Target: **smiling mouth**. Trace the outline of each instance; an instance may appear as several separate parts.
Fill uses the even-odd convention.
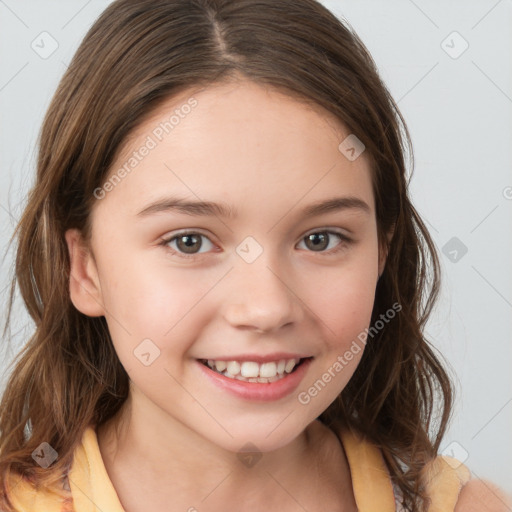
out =
[[[226,377],[246,382],[261,383],[270,383],[275,382],[284,378],[288,375],[296,371],[298,367],[302,365],[304,361],[311,359],[313,357],[303,358],[283,359],[276,361],[268,362],[260,364],[252,361],[227,361],[199,359],[200,362],[211,370]]]

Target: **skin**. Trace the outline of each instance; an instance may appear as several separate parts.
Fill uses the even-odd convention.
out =
[[[493,483],[487,480],[473,479],[468,482],[462,489],[459,495],[457,503],[454,512],[510,512],[512,509],[512,497],[507,494]]]
[[[243,79],[193,92],[198,105],[138,163],[136,168],[94,205],[90,246],[84,243],[77,229],[65,232],[71,259],[70,295],[75,307],[88,316],[105,316],[117,354],[131,380],[130,397],[117,416],[97,430],[102,458],[126,512],[165,511],[172,502],[178,510],[224,511],[226,504],[238,503],[237,510],[356,510],[345,453],[336,436],[316,419],[346,386],[362,357],[362,349],[306,406],[296,399],[330,368],[365,328],[369,327],[377,280],[385,265],[385,253],[379,249],[369,161],[365,152],[351,162],[337,148],[350,133],[330,112]],[[230,395],[203,378],[195,358],[213,358],[226,354],[283,352],[307,354],[314,358],[297,390],[278,400],[259,403]],[[240,213],[237,218],[193,216],[171,211],[140,217],[136,214],[154,200],[173,194],[187,199],[226,202]],[[111,174],[120,168],[135,150],[139,149],[156,127],[192,96],[191,91],[166,101],[136,129],[112,165]],[[312,218],[299,215],[308,204],[338,196],[354,196],[368,204],[368,212],[356,209],[329,212]],[[204,235],[191,258],[179,256],[185,245],[177,240],[164,246],[161,241],[185,229]],[[160,355],[146,367],[133,353],[143,339],[149,339],[160,349]],[[263,252],[250,264],[235,251],[248,235],[256,240]],[[255,466],[246,468],[236,454],[249,441],[263,454]],[[338,231],[353,240],[346,244],[333,233],[320,249],[305,240],[306,234]]]

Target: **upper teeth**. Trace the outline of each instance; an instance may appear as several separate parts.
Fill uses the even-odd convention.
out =
[[[210,368],[215,369],[220,372],[224,372],[229,376],[235,376],[239,375],[248,378],[270,378],[287,373],[291,373],[294,368],[301,360],[297,358],[275,361],[260,364],[252,361],[226,361],[208,360],[207,363]]]

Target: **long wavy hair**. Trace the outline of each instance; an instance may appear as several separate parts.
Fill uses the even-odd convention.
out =
[[[422,332],[439,293],[440,268],[436,250],[426,228],[409,199],[408,188],[414,161],[409,132],[400,111],[380,77],[373,59],[351,27],[315,0],[118,0],[109,5],[87,33],[59,84],[48,110],[40,133],[36,180],[12,238],[17,240],[15,272],[12,278],[4,338],[10,319],[17,284],[36,330],[13,362],[0,408],[0,481],[11,472],[18,472],[40,485],[51,486],[57,483],[71,463],[74,450],[88,424],[102,425],[120,409],[129,394],[129,378],[116,355],[104,317],[87,317],[72,305],[69,294],[70,262],[64,234],[68,228],[79,228],[86,239],[90,233],[90,212],[96,199],[93,191],[104,182],[116,155],[131,132],[164,101],[184,90],[206,87],[238,75],[322,106],[334,115],[363,142],[370,158],[379,242],[388,252],[385,270],[377,285],[371,324],[397,302],[402,306],[401,312],[368,341],[362,359],[347,386],[319,419],[332,428],[354,428],[381,449],[393,482],[398,486],[405,508],[414,511],[424,510],[428,502],[421,478],[422,468],[436,456],[451,415],[454,388],[438,354]],[[58,459],[47,469],[35,464],[31,454],[45,440],[58,452]],[[0,509],[12,510],[4,485]],[[386,238],[394,227],[392,239]]]

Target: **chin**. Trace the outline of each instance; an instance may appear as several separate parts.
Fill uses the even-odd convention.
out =
[[[307,425],[316,419],[315,417],[298,419],[294,410],[290,413],[284,412],[277,416],[256,419],[240,420],[223,424],[229,434],[217,424],[215,429],[210,428],[205,431],[198,433],[214,444],[226,450],[237,453],[241,451],[251,451],[250,446],[254,446],[256,451],[263,453],[275,451],[289,444],[302,434]]]

